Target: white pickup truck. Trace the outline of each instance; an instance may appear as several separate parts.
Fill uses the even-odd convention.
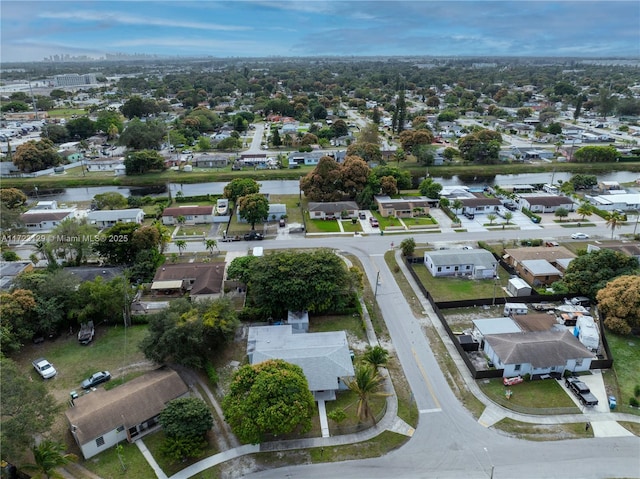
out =
[[[33,361],[32,364],[36,370],[44,379],[48,379],[53,377],[58,373],[50,362],[43,358],[40,358]]]

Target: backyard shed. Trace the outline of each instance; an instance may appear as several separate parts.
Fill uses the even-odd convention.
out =
[[[520,278],[511,278],[508,282],[507,287],[507,291],[511,296],[518,297],[523,296],[527,296],[531,295],[532,289],[527,282]]]

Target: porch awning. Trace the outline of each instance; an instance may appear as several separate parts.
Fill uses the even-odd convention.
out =
[[[182,280],[166,280],[164,281],[156,281],[152,283],[151,290],[178,289],[182,288],[182,284],[183,284]]]

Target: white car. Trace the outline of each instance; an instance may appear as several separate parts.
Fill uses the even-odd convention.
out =
[[[573,233],[571,236],[572,239],[589,239],[589,235],[582,233],[578,232],[580,233]]]
[[[43,358],[40,358],[33,361],[32,364],[36,370],[42,377],[44,379],[48,379],[53,377],[58,373],[50,362]]]

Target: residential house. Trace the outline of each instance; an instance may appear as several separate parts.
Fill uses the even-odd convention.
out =
[[[595,356],[567,329],[558,330],[554,329],[546,331],[520,332],[488,335],[484,336],[484,352],[496,368],[504,370],[503,377],[510,377],[529,374],[537,376],[541,375],[554,374],[562,375],[565,371],[576,372],[588,371]]]
[[[301,367],[307,379],[310,389],[316,400],[334,400],[337,391],[347,389],[345,381],[351,379],[355,374],[345,331],[294,334],[291,324],[286,325],[254,327],[250,328],[248,335],[247,352],[250,364],[257,364],[264,361],[274,359],[280,359]]]
[[[635,211],[640,210],[640,193],[613,193],[616,192],[621,192],[625,190],[610,190],[608,195],[588,196],[584,196],[590,203],[603,210],[610,211],[617,209],[624,211]]]
[[[92,211],[87,214],[87,222],[99,228],[108,228],[120,222],[125,223],[133,223],[142,224],[144,220],[144,211],[139,208],[132,208],[134,209],[110,210],[100,210]]]
[[[426,197],[416,197],[393,199],[385,195],[374,196],[380,214],[384,217],[411,217],[428,214],[431,206],[438,204],[438,199],[430,199]]]
[[[465,198],[459,199],[463,206],[463,213],[475,214],[480,213],[492,213],[498,211],[502,203],[498,198],[486,197],[482,196],[476,196],[472,198]]]
[[[52,200],[50,201],[38,201],[35,206],[29,209],[31,210],[29,211],[40,210],[57,210],[58,208],[58,204],[56,200]]]
[[[14,279],[23,272],[28,272],[33,270],[33,264],[29,261],[0,261],[0,290],[6,291],[11,289]]]
[[[64,150],[58,152],[61,157],[69,163],[75,163],[84,159],[84,156],[82,152],[68,150]]]
[[[542,259],[535,259],[533,260],[521,260],[518,271],[519,275],[528,283],[535,287],[542,286],[547,286],[561,279],[563,275],[558,269],[546,260]]]
[[[286,204],[281,204],[269,203],[269,208],[266,219],[265,217],[263,221],[278,221],[283,218],[287,215]],[[236,220],[240,223],[247,223],[247,220],[240,215],[239,204],[236,210]]]
[[[474,249],[472,250],[448,250],[428,251],[424,253],[424,263],[428,270],[434,277],[451,276],[469,276],[476,279],[489,279],[494,278],[497,274],[498,261],[495,258],[492,253],[483,249]]]
[[[20,216],[29,232],[39,232],[50,231],[66,219],[75,217],[76,208],[66,208],[68,209],[46,210],[41,210],[27,211]]]
[[[358,213],[358,206],[356,202],[350,201],[340,201],[338,202],[309,202],[308,208],[309,214],[311,219],[336,219],[343,216],[353,218],[357,217]]]
[[[558,324],[554,314],[542,313],[533,313],[522,315],[516,314],[512,315],[513,321],[520,327],[523,332],[546,331],[553,329]]]
[[[563,208],[569,211],[574,211],[574,204],[570,197],[555,195],[523,195],[525,194],[519,196],[519,204],[534,213],[553,213],[560,208]]]
[[[228,157],[221,155],[203,155],[195,157],[192,161],[193,167],[212,168],[222,168],[227,166],[229,162]]]
[[[179,220],[184,219],[184,224],[202,224],[213,223],[214,208],[211,204],[207,206],[189,206],[169,207],[164,209],[162,217],[162,221],[164,225],[174,225],[179,224]]]
[[[115,158],[94,159],[89,161],[85,161],[85,166],[88,172],[104,171],[115,171],[119,167],[124,167],[124,159],[119,157],[120,158]]]
[[[151,288],[152,292],[158,295],[181,295],[185,293],[189,293],[191,299],[195,301],[207,299],[215,299],[223,296],[223,285],[226,263],[220,262],[212,263],[194,263],[166,264],[158,268],[154,277]]]
[[[622,242],[613,242],[615,243],[599,244],[601,245],[591,244],[587,244],[587,252],[589,253],[603,249],[608,249],[619,252],[627,256],[631,256],[636,258],[640,263],[640,245],[636,243]]]
[[[132,442],[157,429],[159,416],[169,401],[188,395],[189,388],[175,371],[163,368],[147,373],[110,390],[99,388],[72,400],[73,405],[65,413],[71,432],[85,459],[88,459],[123,441]]]

